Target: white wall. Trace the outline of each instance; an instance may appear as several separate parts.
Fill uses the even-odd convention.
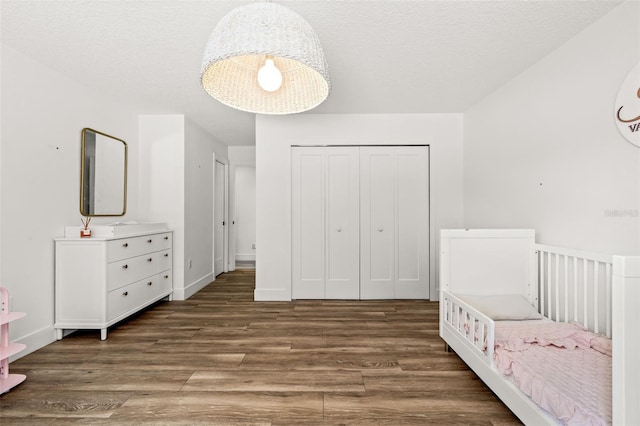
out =
[[[295,145],[370,145],[425,144],[430,145],[430,210],[431,294],[434,299],[437,271],[437,236],[440,228],[462,227],[462,114],[379,114],[363,115],[304,114],[288,116],[257,116],[256,121],[256,233],[257,255],[255,300],[291,300],[291,179],[290,146]]]
[[[186,266],[184,281],[188,296],[193,294],[215,279],[213,262],[214,188],[214,161],[218,161],[224,164],[228,163],[227,147],[187,119],[185,129],[186,154],[185,159],[185,243],[185,248],[183,261]],[[192,267],[188,266],[188,259],[192,259]]]
[[[195,292],[207,267],[211,269],[211,256],[201,261],[199,257],[211,242],[211,233],[199,233],[199,227],[211,226],[210,216],[212,187],[212,152],[217,151],[221,160],[226,161],[226,146],[179,116],[141,116],[140,122],[146,136],[144,143],[139,143],[139,108],[119,102],[106,94],[82,85],[2,44],[1,82],[0,213],[0,285],[8,288],[12,297],[11,306],[13,310],[26,312],[28,316],[11,325],[11,340],[26,343],[28,348],[21,356],[54,341],[54,238],[63,236],[65,225],[80,225],[79,200],[80,176],[80,144],[82,127],[90,127],[125,140],[128,144],[128,193],[127,214],[122,217],[93,218],[92,224],[131,220],[166,220],[176,231],[174,262],[178,273],[174,275],[180,297],[188,296],[188,290]],[[195,257],[194,270],[186,275],[184,271],[184,255]]]
[[[629,2],[620,6],[510,82],[468,110],[464,120],[464,223],[467,228],[502,228],[517,227],[536,228],[539,242],[617,254],[637,254],[640,250],[640,220],[638,216],[640,188],[640,150],[627,141],[619,134],[614,121],[614,102],[619,88],[627,74],[638,61],[640,52],[640,2]]]
[[[235,199],[234,219],[236,232],[235,237],[235,256],[236,260],[247,261],[255,261],[255,257],[256,249],[252,247],[255,242],[256,232],[256,175],[255,166],[238,165],[234,168],[235,172],[234,201]]]
[[[125,217],[95,219],[92,223],[107,223],[117,220],[137,219],[138,192],[137,187],[137,115],[131,107],[120,103],[105,94],[82,85],[2,44],[1,83],[2,93],[0,191],[2,201],[0,214],[1,254],[0,284],[11,292],[13,310],[26,312],[27,317],[11,324],[11,339],[28,344],[26,354],[55,340],[54,322],[54,237],[63,236],[65,225],[81,225],[79,207],[80,167],[80,145],[82,128],[89,127],[125,140],[129,147],[128,209]]]
[[[256,158],[256,151],[255,146],[230,146],[228,149],[229,160],[231,164],[250,165],[255,166]]]
[[[214,152],[217,160],[227,163],[227,147],[178,114],[165,115],[141,115],[139,120],[140,160],[140,212],[144,220],[165,221],[174,232],[173,244],[174,296],[175,300],[184,300],[188,298],[213,280],[212,248],[213,244],[213,172]],[[187,259],[192,259],[192,268],[188,269]]]
[[[184,278],[185,192],[185,132],[184,115],[139,115],[139,134],[140,152],[145,154],[140,156],[139,170],[140,192],[140,208],[141,220],[167,222],[168,226],[174,231],[173,240],[173,275],[174,297],[178,300],[184,300]]]

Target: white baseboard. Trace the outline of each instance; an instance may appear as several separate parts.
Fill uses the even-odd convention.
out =
[[[183,288],[174,288],[173,293],[173,300],[186,300],[195,294],[207,285],[213,281],[214,281],[214,277],[213,273],[209,273],[203,277]]]
[[[48,345],[56,341],[56,337],[55,328],[51,325],[30,334],[16,341],[16,343],[21,343],[27,345],[24,350],[10,358],[10,363]]]
[[[238,261],[255,261],[256,259],[256,254],[236,254],[235,256],[235,260]]]
[[[254,289],[254,301],[291,301],[290,290],[283,288],[279,289]]]

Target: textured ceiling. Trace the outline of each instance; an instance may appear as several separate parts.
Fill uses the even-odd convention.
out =
[[[332,82],[332,92],[327,100],[311,113],[396,113],[461,112],[511,79],[618,5],[619,1],[489,0],[485,1],[333,0],[278,1],[301,14],[317,32],[324,49]],[[84,84],[104,90],[120,99],[138,107],[141,113],[182,113],[227,145],[254,145],[254,115],[228,108],[209,97],[199,85],[200,62],[208,36],[220,18],[233,8],[249,2],[243,1],[163,0],[45,0],[1,0],[1,42]]]

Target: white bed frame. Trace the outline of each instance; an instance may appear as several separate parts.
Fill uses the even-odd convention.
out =
[[[456,297],[455,294],[493,295],[500,294],[523,294],[542,314],[555,321],[578,321],[593,331],[612,337],[613,345],[612,370],[613,425],[640,424],[640,359],[639,326],[640,322],[640,256],[613,256],[535,244],[535,230],[527,229],[511,230],[442,230],[440,244],[440,336],[460,357],[525,424],[558,424],[557,420],[536,404],[500,373],[494,365],[493,343],[495,332],[494,321]]]

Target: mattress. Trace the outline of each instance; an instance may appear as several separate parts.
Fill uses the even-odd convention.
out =
[[[603,336],[587,331],[580,325],[573,323],[557,323],[544,319],[529,321],[496,321],[495,354],[496,367],[537,404],[557,418],[564,424],[599,425],[611,424],[611,340]]]

